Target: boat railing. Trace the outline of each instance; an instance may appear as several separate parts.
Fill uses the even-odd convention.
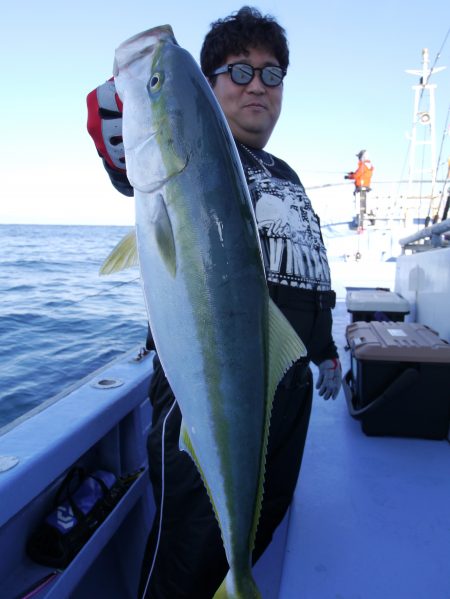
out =
[[[450,218],[443,221],[427,227],[399,240],[403,255],[408,250],[413,252],[424,251],[431,249],[443,247],[448,247],[450,244]]]
[[[22,418],[0,435],[0,598],[27,597],[37,594],[43,599],[106,597],[110,599],[130,599],[137,596],[140,570],[140,557],[144,551],[154,512],[154,505],[148,473],[146,441],[151,422],[151,406],[147,396],[152,369],[152,355],[136,347],[92,374],[55,401],[49,401],[45,408]],[[66,476],[74,467],[90,474],[102,469],[118,478],[129,481],[125,491],[111,509],[86,538],[83,545],[63,569],[58,569],[66,547],[55,532],[43,546],[41,559],[34,554],[32,560],[26,548],[33,531],[40,530],[48,515],[58,509],[58,519],[64,524],[71,511],[56,503],[61,486]]]

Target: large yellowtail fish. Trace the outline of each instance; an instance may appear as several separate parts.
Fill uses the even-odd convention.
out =
[[[238,155],[226,121],[210,87],[191,55],[177,44],[169,25],[149,30],[126,41],[115,51],[115,84],[123,105],[123,134],[127,172],[135,194],[137,249],[149,320],[161,362],[182,412],[180,448],[188,452],[199,469],[218,521],[230,570],[220,591],[221,597],[248,599],[261,597],[251,573],[251,557],[262,501],[266,450],[272,401],[278,382],[293,363],[306,353],[302,343],[286,320],[269,298],[252,204]],[[131,253],[130,237],[116,251],[104,268],[106,272],[127,264]]]

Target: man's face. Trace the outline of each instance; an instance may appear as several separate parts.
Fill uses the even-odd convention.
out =
[[[241,142],[255,148],[263,148],[268,141],[280,114],[282,102],[283,84],[276,87],[269,87],[263,84],[260,77],[260,71],[256,71],[252,81],[245,85],[238,85],[232,81],[229,72],[218,75],[213,90],[223,110],[234,137]],[[279,66],[279,63],[270,51],[259,47],[249,49],[248,54],[228,55],[223,64],[230,64],[239,62],[249,64],[256,68],[272,65]]]

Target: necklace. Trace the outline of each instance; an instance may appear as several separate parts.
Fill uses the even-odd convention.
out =
[[[272,167],[275,163],[273,158],[274,157],[269,154],[267,154],[267,155],[269,159],[268,161],[264,161],[263,159],[258,156],[244,144],[240,143],[240,144],[248,153],[255,161],[259,163],[267,175],[271,176],[271,174],[267,167]]]

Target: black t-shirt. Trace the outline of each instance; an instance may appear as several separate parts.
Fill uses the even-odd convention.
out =
[[[332,321],[331,310],[335,302],[335,295],[331,288],[330,272],[325,248],[320,228],[320,222],[296,173],[283,161],[262,150],[253,149],[238,142],[237,146],[253,203],[260,237],[270,295],[291,323],[307,347],[309,358],[318,363],[326,359],[337,357],[337,350],[332,337]]]
[[[326,252],[321,233],[319,219],[313,209],[310,201],[296,173],[283,161],[263,151],[253,149],[238,143],[237,145],[252,198],[262,246],[267,278],[268,282],[291,287],[320,291],[327,291],[331,290],[330,272]]]

